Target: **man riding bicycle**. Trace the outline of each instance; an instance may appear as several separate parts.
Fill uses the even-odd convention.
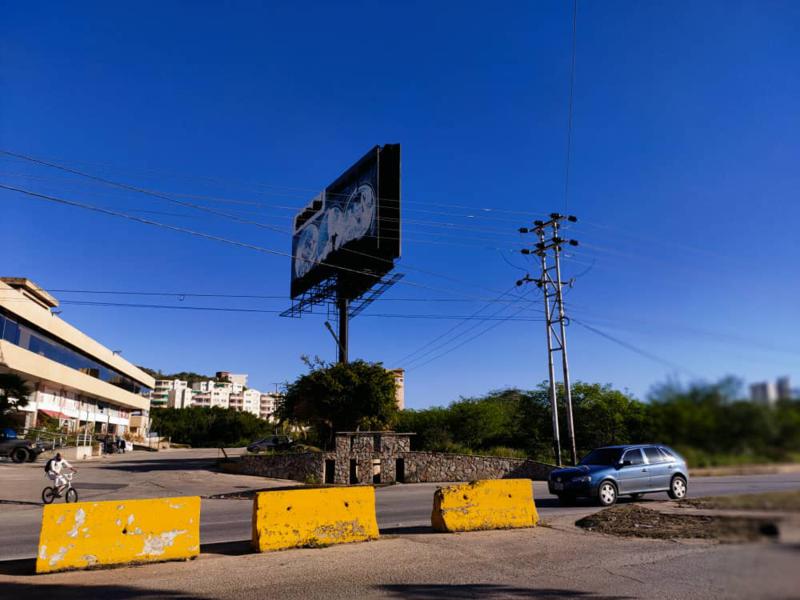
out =
[[[64,473],[68,470],[73,473],[77,473],[77,469],[72,466],[69,462],[62,458],[61,454],[57,453],[54,457],[47,461],[45,467],[45,471],[48,478],[55,482],[56,492],[56,496],[60,497],[63,490],[67,486],[67,481]]]

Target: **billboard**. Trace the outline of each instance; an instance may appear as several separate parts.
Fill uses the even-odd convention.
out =
[[[295,216],[292,242],[291,297],[296,298],[316,285],[335,277],[338,297],[353,299],[363,294],[394,266],[394,260],[400,257],[400,145],[376,146],[327,187]]]

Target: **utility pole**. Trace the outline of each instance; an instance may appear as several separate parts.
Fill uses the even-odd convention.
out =
[[[570,452],[572,464],[577,464],[577,458],[566,337],[566,326],[568,320],[564,306],[560,262],[563,243],[578,246],[577,240],[565,240],[558,235],[561,221],[577,222],[577,217],[551,213],[549,221],[534,220],[534,228],[521,228],[519,233],[534,233],[539,237],[534,249],[523,249],[522,253],[528,255],[533,254],[540,258],[541,276],[537,279],[533,279],[528,276],[518,281],[517,285],[534,282],[541,289],[544,297],[550,402],[553,422],[553,442],[555,459],[558,466],[562,465],[558,412],[558,406],[553,354],[560,351],[563,374],[564,395]],[[548,261],[551,251],[553,260],[552,267]]]

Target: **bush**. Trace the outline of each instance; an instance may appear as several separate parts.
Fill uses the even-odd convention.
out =
[[[172,441],[197,447],[245,446],[254,441],[272,434],[275,426],[249,413],[215,407],[191,407],[186,409],[155,408],[151,410],[151,430],[158,432],[161,436],[170,437]]]

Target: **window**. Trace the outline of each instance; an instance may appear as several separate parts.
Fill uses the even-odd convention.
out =
[[[645,447],[644,450],[645,455],[649,463],[652,464],[660,463],[665,461],[664,457],[658,449],[654,447]]]
[[[0,314],[0,330],[2,330],[2,338],[18,346],[49,359],[136,394],[145,393],[151,391],[140,383],[93,359],[87,355],[60,342],[36,328],[15,321],[5,315]]]
[[[662,454],[663,454],[666,461],[669,462],[676,460],[674,453],[667,449],[663,447],[658,448]]]
[[[623,457],[623,461],[630,461],[631,465],[640,465],[644,462],[642,457],[641,450],[637,449],[626,451]]]

